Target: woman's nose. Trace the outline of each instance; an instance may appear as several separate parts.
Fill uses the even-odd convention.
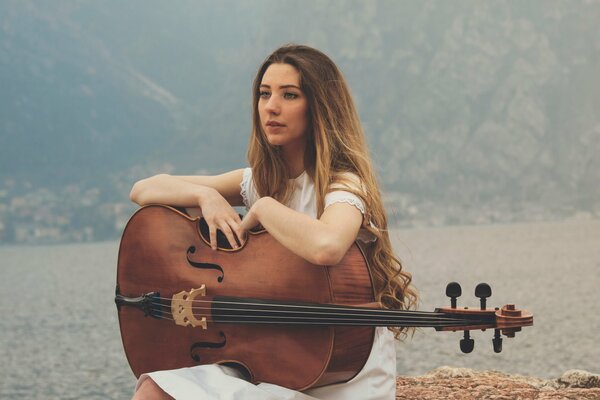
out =
[[[280,112],[280,105],[279,101],[276,96],[270,96],[265,106],[265,110],[270,113],[275,114],[279,114]]]

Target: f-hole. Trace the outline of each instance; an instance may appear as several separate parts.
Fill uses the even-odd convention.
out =
[[[187,260],[190,265],[196,268],[205,269],[212,269],[220,271],[220,276],[216,277],[218,282],[222,282],[224,278],[224,270],[218,264],[206,263],[198,262],[191,259],[190,255],[196,252],[196,246],[190,246],[187,250]]]
[[[226,344],[226,338],[224,333],[221,330],[218,335],[223,339],[219,342],[194,342],[190,348],[190,355],[193,360],[197,362],[201,362],[201,358],[199,353],[204,349],[216,349],[224,347]]]

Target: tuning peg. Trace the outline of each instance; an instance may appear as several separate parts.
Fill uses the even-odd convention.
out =
[[[495,332],[494,337],[492,340],[493,342],[493,348],[495,353],[500,353],[502,350],[502,339],[500,333],[500,329],[495,329],[494,332]]]
[[[456,308],[457,306],[457,297],[461,297],[462,291],[460,284],[456,282],[451,282],[447,284],[446,289],[446,296],[450,297],[451,299],[451,308]]]
[[[480,283],[476,286],[475,291],[475,295],[476,297],[480,298],[480,302],[481,310],[485,310],[486,308],[486,299],[491,296],[492,293],[491,288],[487,283]]]
[[[469,331],[464,331],[464,338],[460,340],[460,348],[463,353],[469,353],[473,351],[474,347],[474,339],[471,339],[470,336]]]

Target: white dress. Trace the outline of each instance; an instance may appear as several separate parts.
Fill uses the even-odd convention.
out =
[[[140,376],[136,388],[149,376],[166,392],[177,400],[219,399],[224,400],[348,400],[356,399],[365,400],[395,400],[396,355],[393,335],[387,328],[379,327],[375,331],[374,342],[370,355],[363,369],[352,379],[345,383],[326,386],[299,392],[276,385],[267,383],[253,384],[241,378],[240,374],[234,369],[216,364],[153,372]],[[294,180],[294,192],[288,207],[316,218],[316,200],[313,182],[306,172]],[[344,202],[354,205],[364,214],[364,205],[358,196],[346,191],[335,189],[325,197],[325,208],[333,203]],[[245,168],[241,185],[241,193],[248,210],[259,197],[253,183],[251,168]],[[360,229],[358,239],[367,242],[375,239],[368,231]]]

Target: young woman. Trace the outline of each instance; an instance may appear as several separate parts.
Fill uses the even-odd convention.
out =
[[[137,182],[131,192],[131,199],[140,205],[159,203],[199,209],[209,226],[211,247],[216,250],[216,230],[222,231],[234,248],[240,247],[246,231],[260,224],[285,247],[314,264],[321,265],[336,265],[356,239],[362,242],[374,282],[377,300],[389,309],[406,309],[414,305],[417,296],[410,286],[411,278],[394,255],[387,230],[387,222],[378,186],[368,154],[363,131],[346,82],[335,64],[323,53],[310,47],[290,45],[279,48],[268,57],[258,71],[253,88],[253,126],[248,153],[250,167],[214,176],[179,176],[159,175]],[[267,383],[254,385],[244,380],[236,370],[224,366],[208,365],[169,371],[159,371],[141,376],[134,399],[168,398],[185,399],[241,398],[246,399],[395,399],[396,359],[393,339],[403,333],[401,329],[376,328],[373,347],[365,367],[350,382],[312,389],[302,393]],[[231,206],[246,206],[248,211],[242,221]]]

